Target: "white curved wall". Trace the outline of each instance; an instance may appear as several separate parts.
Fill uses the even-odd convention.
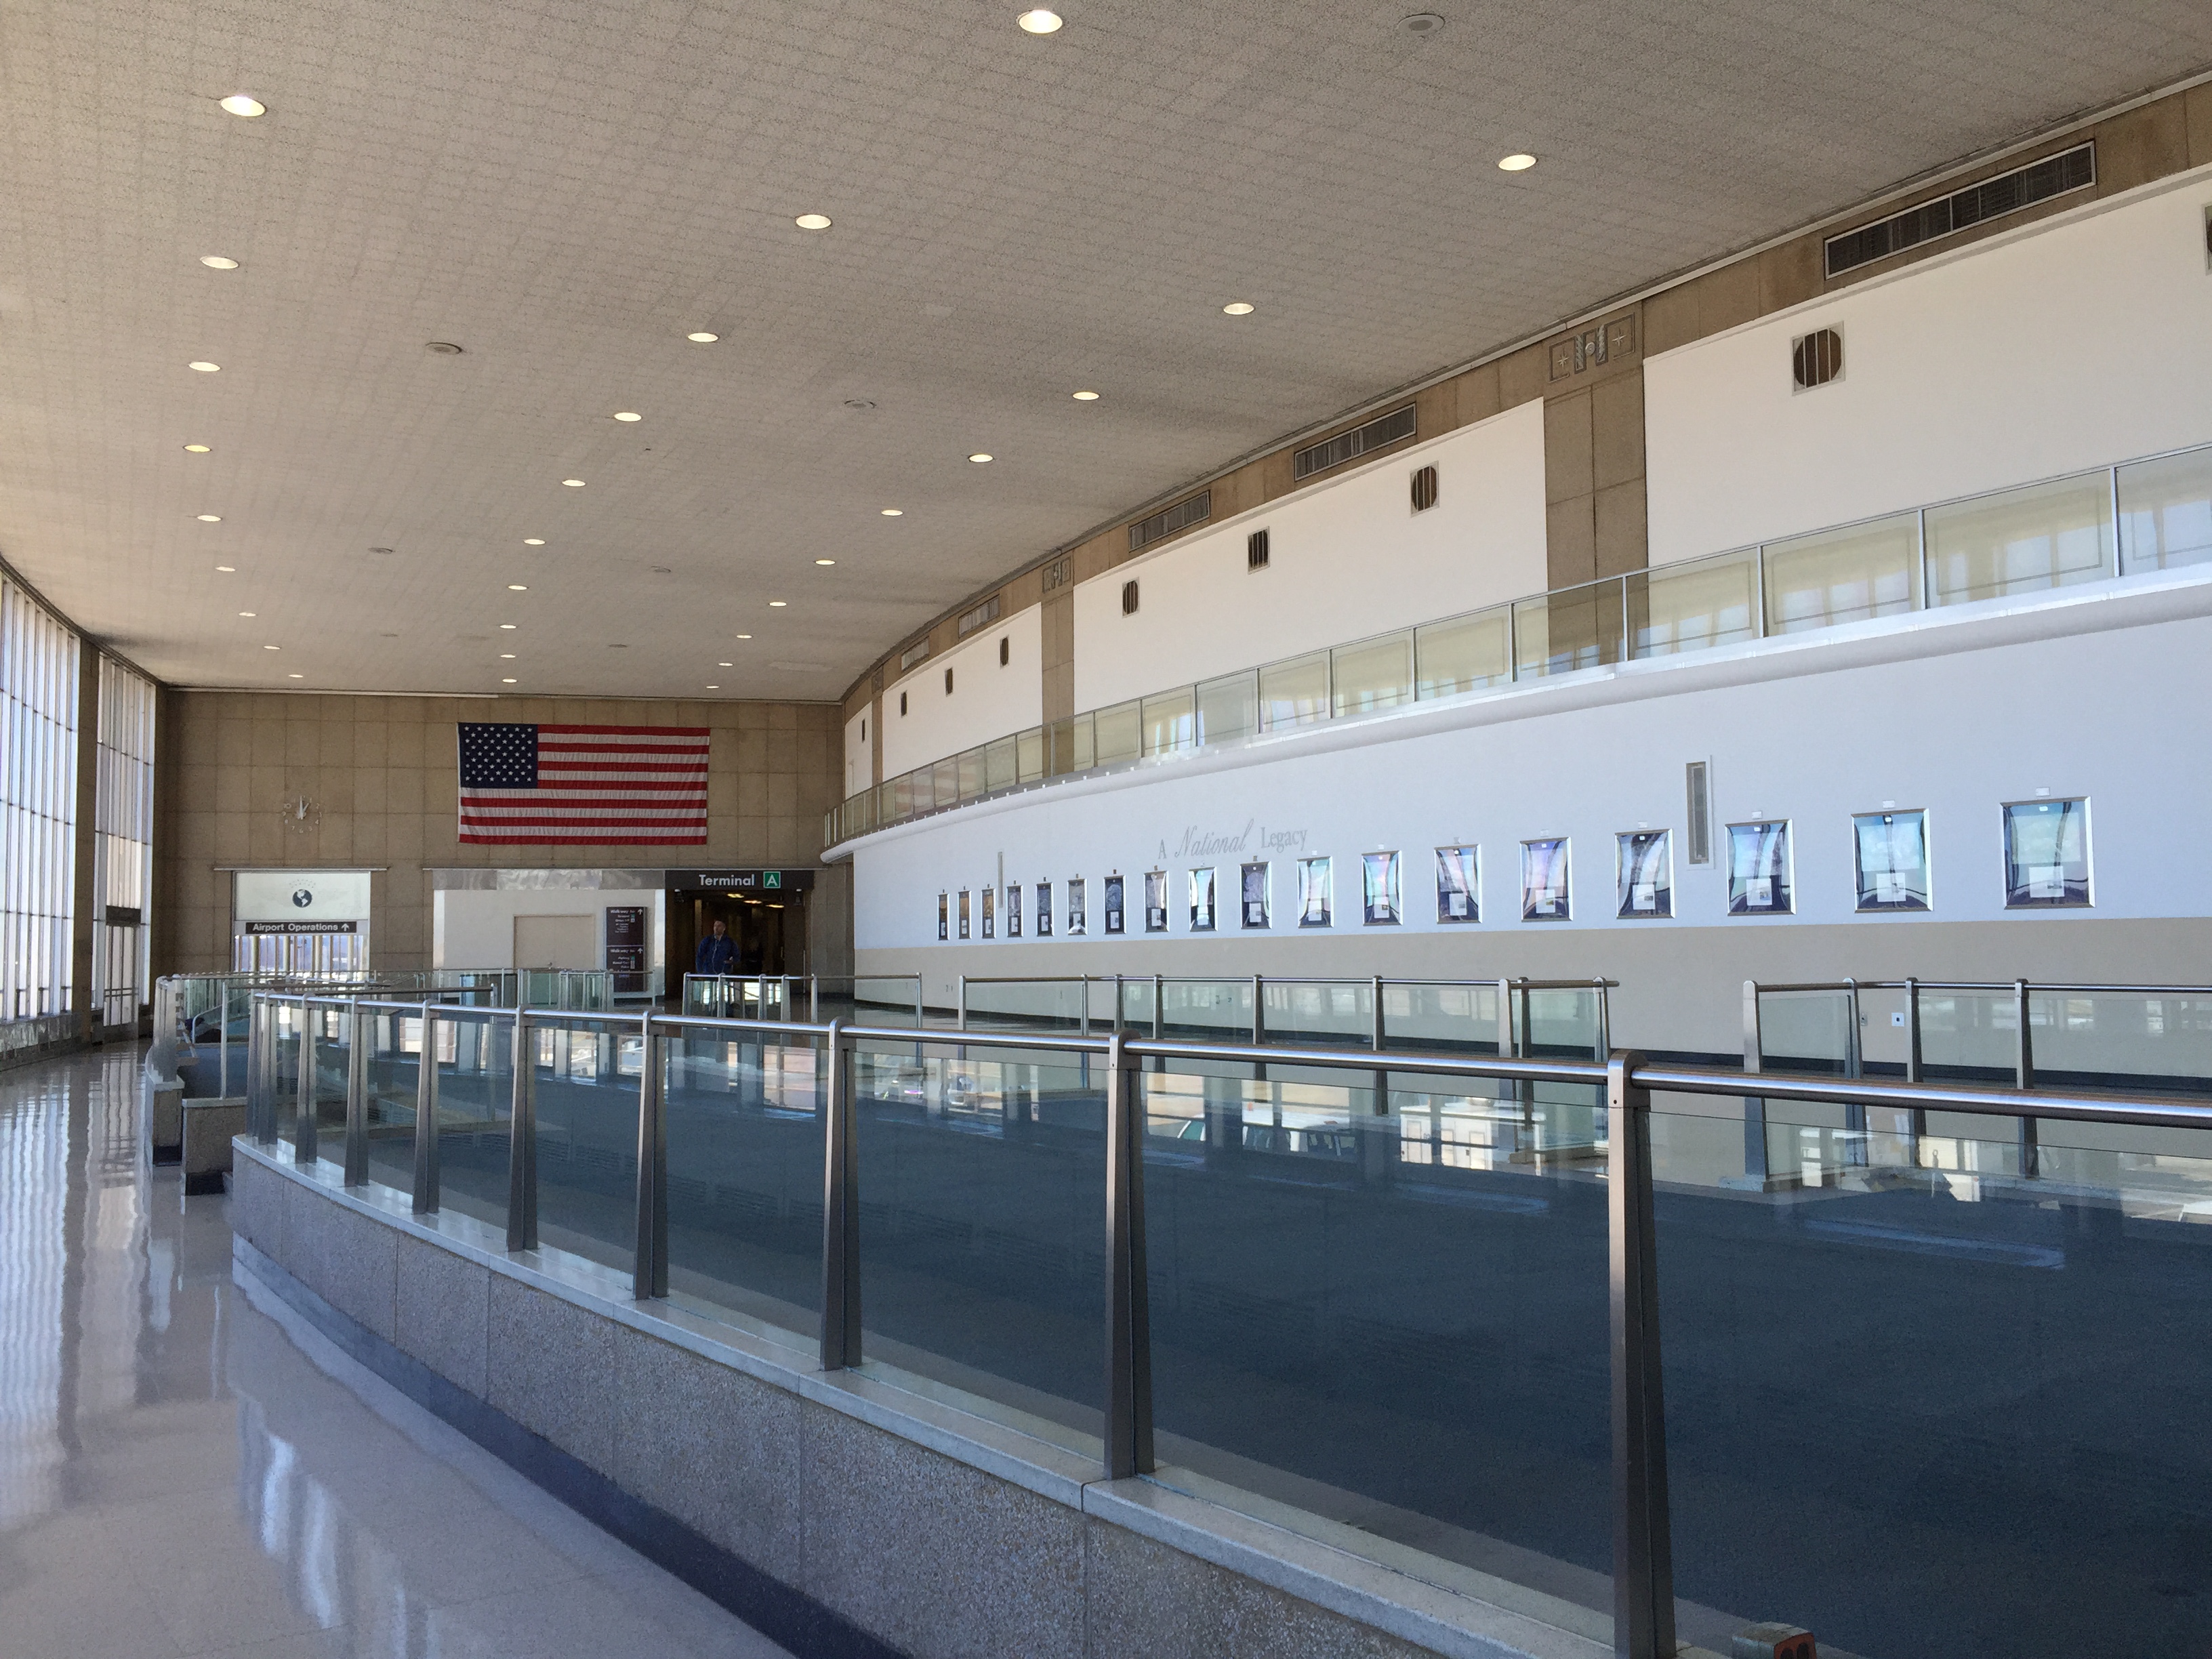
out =
[[[1042,717],[1042,611],[1034,605],[977,632],[950,651],[931,659],[884,690],[883,699],[883,751],[885,778],[1041,723]],[[945,691],[945,670],[954,672],[952,693]],[[1000,663],[1000,641],[1007,641],[1007,662]],[[901,693],[908,698],[906,713],[900,713]]]

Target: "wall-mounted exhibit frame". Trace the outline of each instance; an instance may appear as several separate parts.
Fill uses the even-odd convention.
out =
[[[1729,860],[1729,915],[1786,915],[1794,912],[1794,875],[1790,821],[1784,819],[1727,824]]]
[[[1210,867],[1192,869],[1188,874],[1188,927],[1192,933],[1210,933],[1216,930],[1217,896],[1216,871]]]
[[[1165,933],[1168,929],[1167,872],[1157,869],[1146,873],[1144,879],[1145,903],[1145,930],[1147,933]]]
[[[1392,851],[1364,854],[1362,860],[1363,906],[1363,924],[1368,926],[1397,926],[1402,919],[1402,895],[1400,854]]]
[[[1301,928],[1328,927],[1333,926],[1331,878],[1331,860],[1326,856],[1297,860],[1299,905],[1298,925]]]
[[[1111,874],[1104,879],[1103,890],[1104,933],[1108,935],[1122,935],[1125,932],[1126,908],[1126,880],[1120,874]]]
[[[1571,894],[1570,880],[1570,842],[1567,836],[1523,841],[1522,844],[1522,921],[1564,921],[1571,918]]]
[[[2002,805],[2006,908],[2084,908],[2094,904],[2089,801],[2085,798],[2039,799]]]
[[[1265,929],[1270,926],[1269,902],[1269,865],[1264,861],[1243,863],[1240,867],[1241,926],[1246,929]]]
[[[1914,809],[1854,814],[1853,820],[1856,893],[1856,908],[1862,913],[1926,912],[1933,908],[1926,811]]]
[[[1436,848],[1437,918],[1440,924],[1478,923],[1480,919],[1480,848],[1473,845],[1458,845]]]
[[[1040,939],[1051,937],[1053,933],[1052,885],[1050,880],[1040,880],[1036,886],[1036,934]]]
[[[1021,939],[1023,929],[1023,885],[1018,881],[1007,884],[1006,889],[1005,907],[1006,936],[1010,939]]]
[[[1086,884],[1083,878],[1069,878],[1066,886],[1066,932],[1071,937],[1085,935],[1087,924],[1086,906]]]
[[[1670,830],[1662,830],[1617,833],[1617,917],[1626,920],[1664,919],[1672,917],[1672,845]]]

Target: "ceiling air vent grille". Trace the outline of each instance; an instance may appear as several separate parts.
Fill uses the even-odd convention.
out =
[[[1211,496],[1210,489],[1128,526],[1129,551],[1135,551],[1210,517]]]
[[[994,595],[991,599],[963,613],[957,618],[957,636],[963,637],[997,619],[1002,613],[1002,596]]]
[[[1826,276],[1830,278],[2095,183],[2094,142],[2084,143],[1828,240],[1825,244]]]
[[[910,669],[927,658],[930,653],[930,641],[926,638],[903,651],[900,659],[902,672]]]
[[[1416,434],[1416,408],[1411,404],[1327,441],[1293,453],[1293,481],[1304,479]]]

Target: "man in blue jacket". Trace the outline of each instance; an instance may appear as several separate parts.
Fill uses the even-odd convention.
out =
[[[700,941],[694,971],[700,975],[725,975],[735,970],[738,955],[736,942],[728,937],[725,922],[718,917],[713,921],[710,934]]]

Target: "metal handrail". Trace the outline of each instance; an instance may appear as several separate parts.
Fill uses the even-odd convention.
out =
[[[1586,1060],[1224,1043],[1129,1036],[924,1031],[904,1027],[538,1008],[459,1008],[424,1002],[254,992],[252,1000],[248,1133],[265,1146],[276,1144],[275,1012],[281,1007],[417,1016],[422,1022],[420,1055],[433,1056],[434,1021],[459,1018],[512,1023],[507,1249],[516,1254],[538,1249],[533,1060],[525,1043],[533,1024],[635,1027],[641,1041],[632,1291],[641,1302],[667,1297],[669,1189],[662,1042],[689,1031],[708,1030],[815,1048],[824,1176],[821,1352],[824,1370],[850,1369],[863,1358],[854,1058],[861,1044],[1100,1057],[1105,1061],[1107,1264],[1104,1473],[1108,1480],[1142,1476],[1154,1467],[1143,1197],[1146,1061],[1299,1066],[1510,1083],[1524,1092],[1540,1083],[1602,1090],[1609,1115],[1606,1146],[1613,1494],[1614,1653],[1625,1659],[1663,1659],[1675,1650],[1650,1118],[1653,1095],[1742,1096],[1749,1082],[1769,1098],[1902,1109],[1920,1117],[1929,1111],[2212,1131],[2212,1104],[2122,1093],[1795,1077],[1653,1063],[1631,1050]],[[412,1206],[418,1215],[440,1208],[436,1062],[417,1066]],[[352,1187],[368,1182],[366,1048],[349,1034],[343,1182]],[[317,1158],[315,1022],[301,1021],[295,1160]]]

